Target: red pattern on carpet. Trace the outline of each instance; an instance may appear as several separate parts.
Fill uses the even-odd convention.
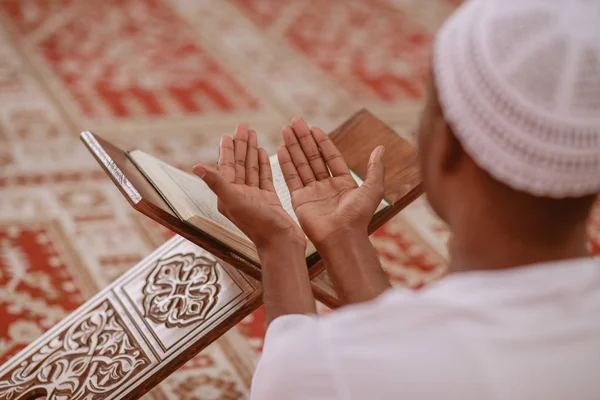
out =
[[[455,0],[432,0],[425,5],[419,0],[240,0],[218,1],[168,0],[0,0],[0,259],[0,360],[1,364],[173,234],[133,211],[80,143],[76,134],[87,128],[130,147],[138,147],[185,169],[198,161],[216,161],[219,136],[231,132],[236,122],[244,119],[259,131],[262,144],[272,152],[280,141],[278,129],[296,114],[329,130],[360,107],[367,107],[405,137],[414,130],[425,82],[433,32],[459,2]],[[152,399],[239,399],[247,396],[251,375],[264,338],[264,311],[262,307],[145,396]],[[417,288],[444,275],[446,230],[420,199],[371,238],[389,275],[396,284]],[[590,246],[595,253],[600,253],[600,210],[590,223]]]

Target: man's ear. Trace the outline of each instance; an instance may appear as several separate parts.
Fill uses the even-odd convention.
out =
[[[465,154],[462,146],[454,134],[452,129],[444,118],[437,118],[434,129],[435,129],[435,137],[438,138],[438,145],[439,159],[441,163],[440,167],[443,172],[453,172],[460,164],[463,161]]]

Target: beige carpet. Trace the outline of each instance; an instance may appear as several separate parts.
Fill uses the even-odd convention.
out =
[[[215,161],[220,135],[231,133],[236,122],[244,120],[258,131],[263,145],[272,151],[280,142],[279,129],[296,114],[327,130],[364,106],[408,138],[416,125],[428,66],[433,32],[458,2],[449,0],[231,0],[0,0],[0,363],[5,361],[165,240],[171,233],[133,211],[77,139],[78,132],[87,128],[130,147],[139,147],[185,169],[199,161]],[[255,361],[259,357],[264,331],[264,313],[257,311],[148,394],[150,399],[239,399],[247,396]],[[420,200],[374,235],[373,240],[394,283],[416,288],[444,274],[446,230]],[[590,233],[596,250],[600,249],[600,219]]]

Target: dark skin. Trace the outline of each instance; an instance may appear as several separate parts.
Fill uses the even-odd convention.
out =
[[[367,234],[367,226],[383,194],[384,167],[381,159],[383,148],[377,148],[371,155],[365,183],[360,187],[355,184],[341,155],[321,129],[308,127],[300,118],[293,118],[291,125],[282,130],[285,146],[279,147],[278,156],[301,228],[284,212],[272,186],[272,178],[266,153],[263,149],[256,149],[256,133],[242,124],[238,125],[233,141],[226,136],[221,143],[221,155],[218,169],[202,165],[195,166],[194,172],[203,178],[219,198],[219,210],[237,225],[257,246],[262,264],[265,308],[268,322],[280,315],[315,313],[315,306],[304,258],[306,243],[303,231],[321,254],[339,297],[346,305],[371,300],[391,287]],[[451,272],[475,270],[499,270],[548,261],[589,256],[586,246],[586,223],[596,196],[564,199],[551,199],[532,196],[512,189],[496,180],[477,166],[458,141],[438,102],[434,79],[431,79],[418,135],[421,170],[427,196],[433,209],[448,225],[452,233],[449,245]]]
[[[434,79],[431,78],[425,107],[421,119],[419,138],[420,163],[427,196],[434,211],[448,224],[452,234],[449,244],[450,260],[449,271],[490,270],[509,268],[555,260],[589,256],[586,246],[586,223],[596,196],[589,196],[578,198],[556,199],[537,197],[513,189],[496,180],[480,168],[464,150],[444,116],[439,102]]]
[[[202,165],[195,166],[193,171],[204,180],[219,198],[218,209],[249,237],[257,247],[262,266],[263,292],[267,323],[280,315],[291,314],[308,314],[316,312],[315,303],[312,293],[304,256],[307,242],[301,229],[283,209],[273,186],[272,175],[268,156],[265,150],[258,147],[256,132],[249,129],[243,122],[237,125],[233,139],[227,136],[221,139],[218,168]]]
[[[264,301],[268,323],[278,316],[288,314],[309,314],[315,312],[315,303],[311,290],[305,260],[306,241],[303,230],[323,257],[339,296],[346,303],[355,303],[372,299],[391,287],[368,236],[367,226],[383,195],[384,166],[381,160],[383,147],[376,149],[372,154],[365,183],[360,187],[356,185],[339,151],[324,132],[317,128],[309,129],[302,119],[296,118],[282,132],[286,145],[278,148],[278,155],[283,174],[291,193],[293,206],[302,228],[284,211],[274,191],[268,157],[264,149],[257,149],[256,134],[243,123],[238,125],[233,140],[225,136],[221,142],[220,157],[218,168],[202,165],[194,166],[194,172],[203,179],[219,198],[218,209],[249,237],[257,247],[262,266]],[[333,175],[325,174],[328,166]]]
[[[350,171],[340,152],[326,134],[319,128],[313,127],[311,130],[301,118],[293,118],[291,126],[282,129],[285,146],[279,147],[278,156],[286,182],[291,194],[293,207],[302,228],[321,255],[340,300],[344,305],[373,299],[392,286],[382,268],[376,252],[369,239],[367,228],[372,216],[383,197],[384,187],[385,167],[381,160],[384,150],[383,146],[376,148],[371,155],[365,182],[359,187],[351,176]],[[327,171],[326,164],[331,172],[331,177]]]

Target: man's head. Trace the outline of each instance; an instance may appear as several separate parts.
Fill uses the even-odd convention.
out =
[[[419,138],[422,171],[427,195],[432,207],[454,230],[481,230],[474,224],[494,224],[522,239],[541,238],[547,241],[562,240],[562,233],[582,226],[600,189],[600,2],[581,0],[471,0],[465,4],[447,21],[438,34],[434,50],[433,70],[421,123]]]

